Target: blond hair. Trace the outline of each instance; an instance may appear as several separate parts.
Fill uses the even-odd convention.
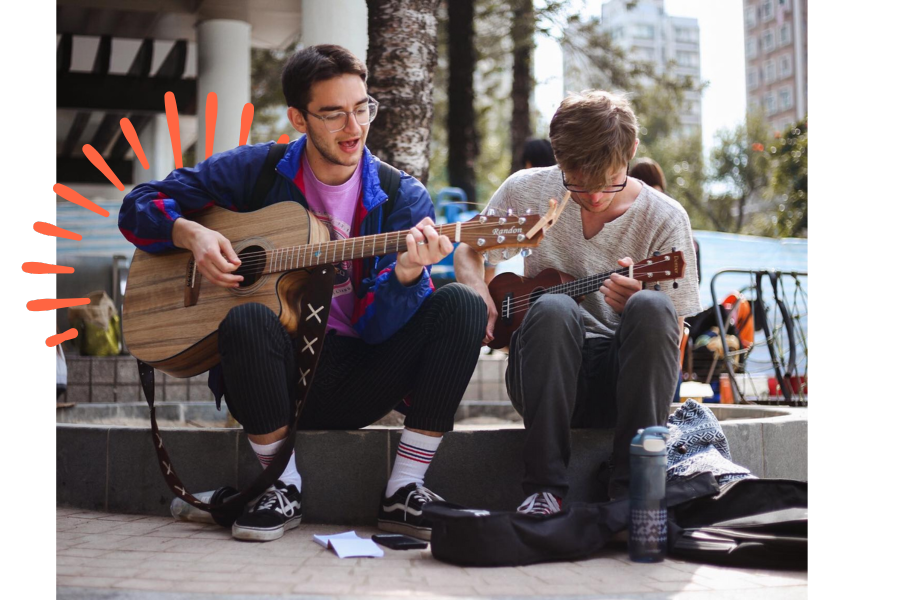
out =
[[[560,167],[566,174],[578,173],[578,184],[590,188],[597,188],[609,183],[608,177],[626,166],[632,157],[638,130],[637,119],[626,97],[599,90],[586,90],[579,93],[570,95],[564,99],[551,120],[550,127],[550,139],[554,153]]]

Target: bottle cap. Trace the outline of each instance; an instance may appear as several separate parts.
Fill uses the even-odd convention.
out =
[[[636,435],[631,442],[630,452],[632,455],[645,456],[664,456],[666,453],[666,441],[669,435],[668,427],[662,426],[655,426],[644,429],[639,429]]]

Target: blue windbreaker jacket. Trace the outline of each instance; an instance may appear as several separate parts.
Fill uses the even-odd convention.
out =
[[[175,220],[215,205],[238,212],[245,212],[272,142],[240,147],[212,156],[193,168],[176,169],[163,180],[138,185],[125,197],[119,215],[119,227],[125,237],[140,249],[153,253],[173,248],[172,229]],[[394,273],[396,253],[354,261],[353,269],[356,304],[353,317],[354,328],[368,344],[377,344],[389,338],[407,322],[433,290],[428,266],[418,282],[408,287],[401,284]],[[427,190],[418,180],[402,172],[398,197],[386,223],[382,223],[382,207],[387,199],[378,179],[378,160],[364,147],[363,154],[362,193],[355,220],[354,237],[409,229],[426,217],[435,217],[433,204]],[[284,201],[296,201],[308,207],[299,187],[301,157],[306,145],[306,135],[289,144],[284,157],[278,164],[275,183],[263,202],[265,206]],[[225,390],[220,365],[210,370],[210,386],[219,401]]]

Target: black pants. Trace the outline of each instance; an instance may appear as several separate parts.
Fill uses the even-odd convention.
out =
[[[312,384],[300,418],[300,429],[358,429],[371,424],[387,414],[409,394],[411,400],[404,423],[409,428],[439,432],[452,431],[455,413],[477,363],[486,322],[486,311],[483,300],[472,289],[453,283],[439,289],[427,299],[412,318],[388,340],[372,346],[360,339],[336,335],[333,330],[327,335]],[[289,424],[294,413],[296,390],[295,344],[272,311],[260,304],[250,303],[232,309],[219,327],[219,348],[225,379],[225,399],[231,413],[250,435],[263,435]]]
[[[524,492],[528,495],[546,490],[562,497],[568,492],[567,469],[570,456],[570,427],[591,428],[615,427],[613,454],[614,464],[609,488],[610,496],[617,498],[627,493],[630,441],[639,428],[665,424],[678,376],[678,330],[674,306],[666,294],[653,291],[642,291],[629,298],[614,337],[586,338],[580,310],[572,298],[559,294],[542,296],[529,310],[521,326],[512,337],[506,380],[508,392],[515,408],[524,418],[526,430]]]

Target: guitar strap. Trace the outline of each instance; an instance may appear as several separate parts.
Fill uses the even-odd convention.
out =
[[[161,437],[155,413],[155,394],[154,371],[153,366],[137,360],[142,388],[150,410],[152,437],[160,468],[166,483],[176,496],[202,510],[209,512],[222,524],[230,524],[239,516],[247,503],[262,494],[283,472],[294,450],[297,425],[310,388],[325,338],[326,326],[332,298],[335,270],[333,265],[327,264],[307,269],[308,278],[298,302],[299,334],[303,336],[304,344],[297,344],[296,362],[298,366],[297,392],[295,414],[286,439],[268,467],[246,488],[218,503],[205,503],[190,493],[177,474]]]

